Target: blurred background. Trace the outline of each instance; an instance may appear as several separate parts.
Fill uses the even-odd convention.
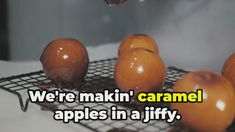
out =
[[[235,52],[235,0],[141,0],[129,0],[122,5],[114,7],[110,7],[102,0],[11,0],[0,0],[0,60],[22,61],[39,60],[42,51],[48,42],[57,38],[74,38],[78,39],[85,44],[85,46],[90,48],[105,45],[115,45],[109,47],[111,51],[117,51],[118,44],[126,35],[136,33],[145,33],[154,37],[158,43],[160,49],[160,53],[164,60],[167,64],[183,68],[213,70],[220,71],[225,59],[233,52]],[[106,53],[100,49],[100,54]]]

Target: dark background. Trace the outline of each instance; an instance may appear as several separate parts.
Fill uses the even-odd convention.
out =
[[[8,60],[9,58],[8,43],[8,35],[7,28],[8,30],[7,19],[7,0],[0,0],[0,60]]]
[[[107,58],[118,55],[116,53],[121,40],[127,35],[137,33],[145,33],[150,35],[157,41],[160,51],[161,56],[167,65],[171,65],[181,68],[192,69],[213,70],[220,71],[223,64],[229,55],[235,52],[235,0],[225,0],[221,1],[217,0],[135,0],[128,0],[122,6],[110,7],[102,0],[10,0],[0,0],[0,60],[21,61],[38,61],[43,50],[49,42],[57,38],[74,38],[80,40],[87,47],[90,57],[95,56],[102,58]]]

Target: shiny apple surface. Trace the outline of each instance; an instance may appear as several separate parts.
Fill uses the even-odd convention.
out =
[[[233,85],[235,88],[235,53],[233,53],[226,61],[224,64],[222,72],[222,75],[230,81]]]
[[[195,92],[198,88],[203,90],[203,103],[172,103],[171,108],[178,110],[182,117],[181,122],[182,124],[192,128],[192,129],[196,131],[211,132],[221,132],[225,130],[232,122],[234,117],[235,107],[234,102],[235,104],[235,99],[234,90],[232,84],[228,80],[221,76],[217,74],[211,72],[205,71],[199,71],[193,72],[184,75],[181,79],[177,81],[173,88],[173,92]]]
[[[157,54],[159,53],[158,48],[158,46],[156,42],[150,35],[144,34],[132,34],[134,35],[130,35],[125,38],[124,38],[119,47],[118,54],[119,56],[124,53],[131,49],[136,48],[144,48],[152,51]]]
[[[125,91],[134,90],[136,94],[140,92],[147,92],[156,91],[162,88],[163,86],[166,73],[166,68],[163,61],[160,57],[160,56],[149,50],[141,48],[135,48],[124,54],[119,57],[117,63],[115,67],[114,76],[117,86],[123,91]]]
[[[71,88],[73,87],[75,88],[80,87],[81,83],[85,76],[87,72],[89,61],[87,50],[85,48],[82,43],[77,40],[73,39],[58,39],[49,43],[42,53],[40,60],[42,64],[44,72],[48,77],[50,79],[59,87]]]

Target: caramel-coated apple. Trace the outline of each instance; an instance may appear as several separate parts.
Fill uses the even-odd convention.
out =
[[[127,51],[134,48],[144,48],[150,50],[155,53],[158,54],[159,50],[158,52],[158,46],[155,40],[150,36],[146,34],[132,34],[134,35],[130,35],[125,38],[124,39],[121,43],[118,50],[118,56],[120,56],[120,55],[125,53]]]
[[[42,64],[43,68],[44,71],[48,78],[52,80],[58,87],[63,88],[79,88],[86,74],[88,69],[89,61],[87,50],[85,48],[82,43],[77,40],[73,39],[58,39],[49,43],[42,53],[40,60]]]
[[[235,53],[233,53],[226,61],[224,64],[222,72],[222,75],[226,78],[233,84],[233,85],[235,89]]]
[[[154,53],[154,52],[147,49],[139,48],[134,48],[136,49],[132,49],[126,53],[125,54],[125,55],[119,57],[115,67],[114,76],[116,83],[117,87],[120,88],[121,91],[125,91],[134,90],[136,96],[139,92],[147,92],[156,91],[160,90],[163,86],[166,73],[166,68],[163,61],[160,57],[160,56]]]
[[[194,131],[199,132],[221,132],[225,131],[227,127],[231,124],[234,118],[235,106],[235,100],[234,89],[231,83],[224,77],[211,72],[205,71],[199,71],[195,72],[192,72],[185,75],[179,80],[176,83],[173,87],[173,92],[195,92],[198,88],[203,90],[203,103],[172,103],[171,108],[178,110],[179,114],[181,114],[182,118],[180,121],[182,124],[193,129]]]

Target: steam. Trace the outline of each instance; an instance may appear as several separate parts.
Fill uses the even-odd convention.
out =
[[[234,4],[235,6],[235,1],[229,0],[219,1],[221,0],[206,0],[202,1],[184,0],[180,0],[171,7],[171,9],[167,8],[162,11],[162,16],[158,16],[154,22],[158,24],[157,29],[152,31],[158,42],[160,47],[161,54],[167,64],[173,65],[184,68],[209,70],[220,71],[225,60],[232,52],[235,52],[235,11]]]

